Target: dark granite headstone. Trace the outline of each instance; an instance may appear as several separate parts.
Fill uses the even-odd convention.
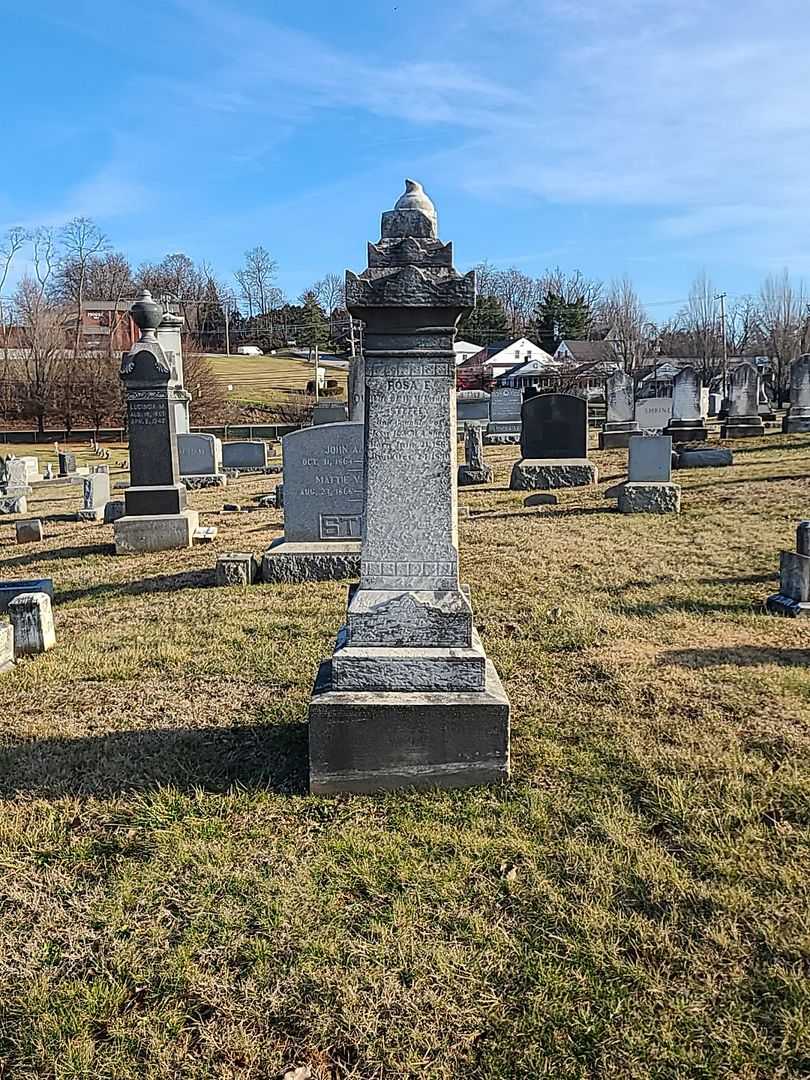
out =
[[[68,476],[76,472],[76,459],[74,454],[60,451],[58,455],[59,465],[59,476],[64,477]]]
[[[566,394],[541,394],[526,400],[522,407],[521,453],[523,458],[540,459],[587,458],[588,408],[584,398]]]

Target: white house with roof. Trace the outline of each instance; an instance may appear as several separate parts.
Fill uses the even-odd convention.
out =
[[[543,349],[526,338],[521,338],[511,343],[507,344],[496,351],[488,348],[489,356],[483,360],[482,367],[487,376],[494,380],[517,367],[523,367],[528,364],[535,364],[534,374],[544,370],[554,372],[558,371],[558,365],[550,354]]]
[[[455,361],[456,367],[481,351],[482,346],[463,340],[458,340],[454,343]]]

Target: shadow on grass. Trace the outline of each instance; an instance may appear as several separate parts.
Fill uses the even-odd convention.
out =
[[[779,577],[778,571],[774,571],[733,577],[701,578],[697,580],[696,584],[711,585],[731,585],[754,584],[763,584],[771,582],[778,581]]]
[[[92,545],[68,547],[57,549],[32,552],[10,558],[0,558],[0,573],[4,568],[11,567],[24,566],[33,563],[45,563],[58,560],[81,559],[94,555],[114,555],[114,544],[98,544]]]
[[[56,598],[58,604],[66,604],[83,599],[96,599],[112,595],[120,596],[129,595],[139,595],[149,593],[176,592],[194,588],[207,588],[215,586],[215,569],[186,571],[171,575],[161,575],[157,577],[131,581],[104,583],[79,589],[60,591]]]
[[[662,654],[657,661],[661,666],[678,665],[686,667],[699,668],[733,665],[744,667],[767,665],[792,666],[805,667],[810,666],[810,650],[800,649],[785,649],[751,646],[739,646],[732,648],[696,649],[675,650]]]
[[[0,748],[0,799],[23,793],[30,797],[57,798],[74,795],[108,797],[131,792],[143,792],[170,786],[189,793],[199,789],[214,793],[225,793],[235,786],[291,794],[304,794],[307,790],[307,728],[305,723],[218,728],[127,731],[74,739],[43,739]]]
[[[776,476],[751,477],[728,480],[719,480],[714,483],[691,485],[687,489],[691,492],[702,490],[715,490],[721,487],[782,482],[803,480],[807,480],[807,473]]]
[[[647,618],[656,617],[667,612],[680,612],[700,615],[729,613],[742,614],[764,613],[764,603],[757,601],[732,601],[728,602],[675,598],[667,598],[656,602],[646,602],[635,605],[626,605],[618,604],[611,606],[615,613],[628,617]]]

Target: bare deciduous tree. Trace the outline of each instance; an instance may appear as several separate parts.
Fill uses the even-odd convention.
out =
[[[6,283],[15,257],[28,239],[28,234],[24,228],[17,226],[8,229],[0,243],[0,332],[5,359],[8,360],[8,339],[10,331],[12,305],[4,303],[3,296]]]
[[[77,358],[81,340],[84,303],[86,293],[85,289],[89,265],[96,256],[108,248],[109,242],[106,236],[91,219],[84,217],[75,217],[61,229],[61,240],[64,252],[63,265],[72,265],[75,273],[75,291],[71,299],[76,305],[76,323],[73,344],[73,356]]]
[[[610,288],[601,305],[602,314],[611,330],[611,346],[622,363],[625,372],[636,379],[640,377],[646,357],[650,354],[652,347],[650,328],[650,322],[630,279],[625,275],[622,279],[612,282]]]
[[[807,349],[810,336],[810,320],[806,290],[803,282],[793,283],[786,268],[780,275],[768,275],[762,286],[759,301],[759,327],[766,350],[770,358],[779,406],[788,391],[790,366],[795,358]]]
[[[277,263],[263,246],[259,245],[245,252],[243,267],[234,274],[239,285],[241,294],[247,307],[249,316],[266,314],[271,309],[278,306],[281,300],[280,290],[273,285],[277,272]]]

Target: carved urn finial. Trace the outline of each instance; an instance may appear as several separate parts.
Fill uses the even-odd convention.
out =
[[[410,179],[405,179],[405,193],[397,200],[394,210],[418,210],[427,216],[433,224],[434,230],[438,231],[437,214],[436,209],[420,182]]]
[[[156,330],[160,323],[164,313],[162,305],[153,300],[150,291],[144,289],[137,301],[130,307],[130,315],[141,331],[141,340],[154,340]]]

